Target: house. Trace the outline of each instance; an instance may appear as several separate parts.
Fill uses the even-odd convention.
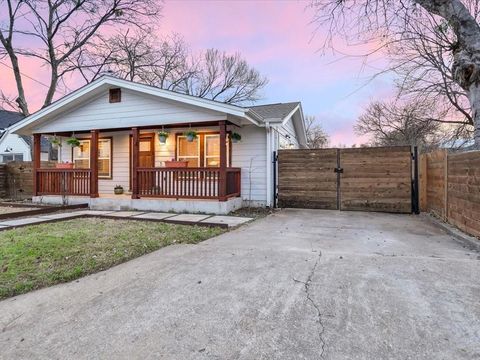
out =
[[[4,164],[11,161],[31,161],[31,146],[32,140],[31,136],[18,135],[11,132],[10,127],[11,126],[17,123],[25,117],[18,112],[8,111],[0,109],[0,163]],[[49,152],[50,146],[48,140],[44,137],[42,137],[41,156],[41,160],[45,161],[49,160]]]
[[[165,90],[104,75],[17,123],[12,128],[13,133],[34,138],[34,169],[35,201],[45,203],[71,203],[88,202],[92,209],[127,209],[216,213],[227,213],[248,204],[255,206],[271,206],[274,198],[273,153],[281,147],[306,147],[306,138],[301,103],[291,103],[241,107]],[[58,169],[40,168],[40,135],[46,135],[60,144]],[[123,188],[124,194],[116,195],[114,189],[118,185]],[[197,135],[193,140],[185,135],[192,131]],[[159,133],[168,133],[167,139],[160,138]],[[237,142],[238,134],[242,140]]]

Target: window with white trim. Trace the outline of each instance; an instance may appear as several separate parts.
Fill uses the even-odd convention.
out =
[[[112,147],[111,138],[103,138],[98,140],[98,178],[112,178]],[[80,140],[80,146],[73,148],[73,158],[74,168],[82,169],[86,169],[90,168],[90,140]]]
[[[1,157],[1,163],[5,163],[15,161],[23,161],[23,154],[19,153],[5,153],[0,155]]]
[[[198,135],[193,141],[189,142],[186,137],[182,135],[177,137],[177,157],[178,161],[188,161],[188,167],[200,167],[200,139]]]

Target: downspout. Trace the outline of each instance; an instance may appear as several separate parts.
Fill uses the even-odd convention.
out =
[[[266,182],[267,180],[266,189],[266,206],[270,208],[272,204],[271,200],[272,188],[271,190],[272,184],[272,178],[271,163],[272,159],[271,148],[271,131],[270,122],[266,120],[265,124],[266,134]]]

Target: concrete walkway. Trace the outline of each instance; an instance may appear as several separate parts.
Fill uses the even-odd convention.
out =
[[[142,220],[166,222],[176,224],[199,225],[210,226],[233,227],[237,226],[252,220],[252,218],[231,216],[221,216],[194,214],[185,214],[165,213],[153,212],[131,211],[108,211],[86,210],[79,211],[59,212],[52,214],[20,218],[9,220],[0,221],[0,230],[7,230],[12,228],[37,224],[55,221],[59,221],[88,216]]]
[[[171,246],[100,273],[73,282],[34,292],[0,302],[0,359],[324,359],[480,359],[480,267],[479,254],[464,247],[421,217],[370,213],[301,210],[286,210],[199,244]]]

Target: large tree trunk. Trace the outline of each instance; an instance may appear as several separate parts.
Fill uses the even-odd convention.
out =
[[[472,112],[474,131],[475,148],[480,149],[480,26],[463,3],[459,0],[413,0],[418,4],[424,8],[429,12],[437,15],[445,19],[452,28],[457,38],[456,48],[454,50],[454,62],[452,70],[454,75],[454,80],[468,93]]]
[[[469,92],[469,96],[472,112],[472,116],[474,123],[474,144],[476,149],[480,149],[480,84],[476,83],[471,85]]]

